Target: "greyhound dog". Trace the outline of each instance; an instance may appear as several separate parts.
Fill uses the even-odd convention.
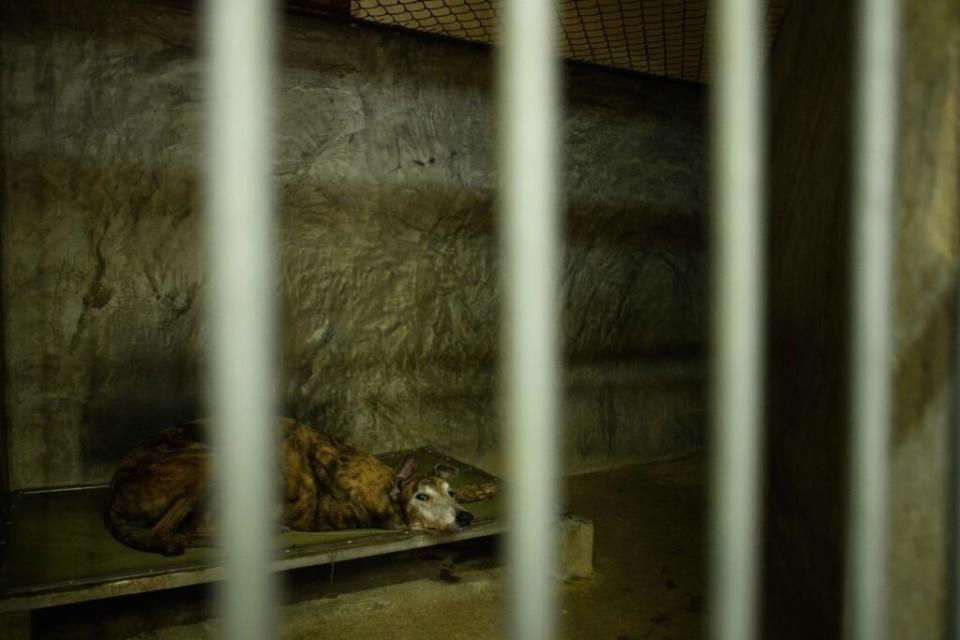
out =
[[[450,481],[458,472],[457,468],[441,464],[427,475],[415,475],[416,459],[409,455],[395,469],[349,444],[289,418],[277,420],[280,436],[278,448],[282,503],[275,514],[281,527],[305,532],[365,528],[416,530],[437,533],[460,531],[470,525],[474,516],[458,504],[492,497],[498,488],[491,482],[451,489]],[[163,430],[126,453],[112,480],[104,507],[105,526],[119,542],[136,549],[171,555],[181,555],[186,547],[207,546],[214,544],[213,516],[209,492],[211,449],[206,436],[208,422],[198,420]]]

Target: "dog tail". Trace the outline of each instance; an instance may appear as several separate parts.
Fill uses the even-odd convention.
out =
[[[457,501],[463,503],[477,502],[491,498],[499,492],[499,486],[495,483],[489,481],[484,483],[480,483],[458,487],[456,490]]]
[[[122,544],[141,551],[159,553],[168,556],[175,556],[183,554],[186,547],[191,546],[213,546],[214,542],[210,536],[195,534],[180,534],[168,531],[165,525],[166,516],[155,526],[151,529],[134,526],[124,520],[115,507],[113,497],[113,486],[105,503],[103,511],[104,524],[113,537]],[[171,510],[178,509],[178,505],[174,505]]]
[[[156,536],[152,530],[135,527],[122,521],[110,507],[106,506],[104,510],[104,522],[111,535],[119,542],[129,547],[142,551],[160,553],[168,556],[181,555],[184,551],[184,546],[173,538]]]

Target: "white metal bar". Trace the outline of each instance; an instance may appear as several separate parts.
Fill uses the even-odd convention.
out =
[[[510,0],[504,4],[503,43],[499,56],[501,221],[503,253],[503,353],[505,384],[505,407],[508,474],[513,483],[508,499],[509,532],[507,537],[508,585],[511,601],[508,617],[509,637],[525,640],[545,640],[554,636],[556,600],[553,572],[556,554],[554,529],[558,496],[556,481],[558,452],[557,433],[558,340],[557,299],[559,261],[556,181],[557,167],[558,74],[552,39],[555,32],[555,8],[550,0]]]
[[[885,636],[889,417],[891,333],[890,325],[891,227],[893,206],[897,126],[898,0],[859,0],[855,23],[858,27],[855,71],[853,199],[852,270],[853,319],[851,349],[851,392],[850,489],[845,596],[845,638],[862,640],[882,640]]]
[[[713,95],[713,151],[714,243],[712,405],[714,414],[711,469],[712,505],[711,604],[710,637],[720,640],[753,640],[757,627],[756,585],[760,553],[758,488],[761,478],[762,345],[763,339],[762,215],[764,196],[762,171],[764,106],[762,27],[762,10],[758,0],[724,0],[716,8],[717,65]]]
[[[211,401],[213,413],[218,496],[222,507],[219,528],[226,551],[227,580],[220,593],[225,625],[221,637],[239,640],[265,639],[275,635],[274,586],[268,572],[271,549],[270,536],[274,457],[273,417],[275,376],[274,353],[274,277],[270,175],[271,137],[270,80],[272,64],[273,8],[268,0],[210,0],[208,7],[209,68],[208,83],[208,167],[207,238],[210,255],[210,287]]]

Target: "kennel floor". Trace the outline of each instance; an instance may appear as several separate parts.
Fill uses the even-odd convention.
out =
[[[170,557],[133,550],[114,540],[103,524],[102,511],[107,485],[13,492],[5,505],[0,550],[0,614],[216,581],[226,577],[220,564],[222,550],[206,548],[188,549],[182,556]],[[330,532],[287,532],[277,535],[277,555],[272,568],[277,571],[402,551],[503,533],[499,497],[470,504],[475,524],[462,532],[440,535],[371,529]],[[420,469],[429,469],[441,462],[457,466],[461,470],[454,486],[498,480],[494,476],[428,447],[410,451],[392,452],[378,457],[393,466],[407,454],[414,453]]]

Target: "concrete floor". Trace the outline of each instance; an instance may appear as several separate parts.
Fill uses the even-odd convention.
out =
[[[631,467],[571,477],[566,485],[568,510],[595,522],[595,575],[589,579],[571,580],[561,585],[563,637],[573,639],[646,640],[678,640],[701,637],[705,578],[705,530],[703,462],[700,456],[669,463]],[[501,637],[502,572],[495,540],[477,540],[453,545],[290,572],[284,576],[283,640],[376,638],[432,640],[485,639]],[[210,588],[198,587],[59,608],[35,614],[34,638],[173,640],[216,637],[215,623],[211,622]]]

